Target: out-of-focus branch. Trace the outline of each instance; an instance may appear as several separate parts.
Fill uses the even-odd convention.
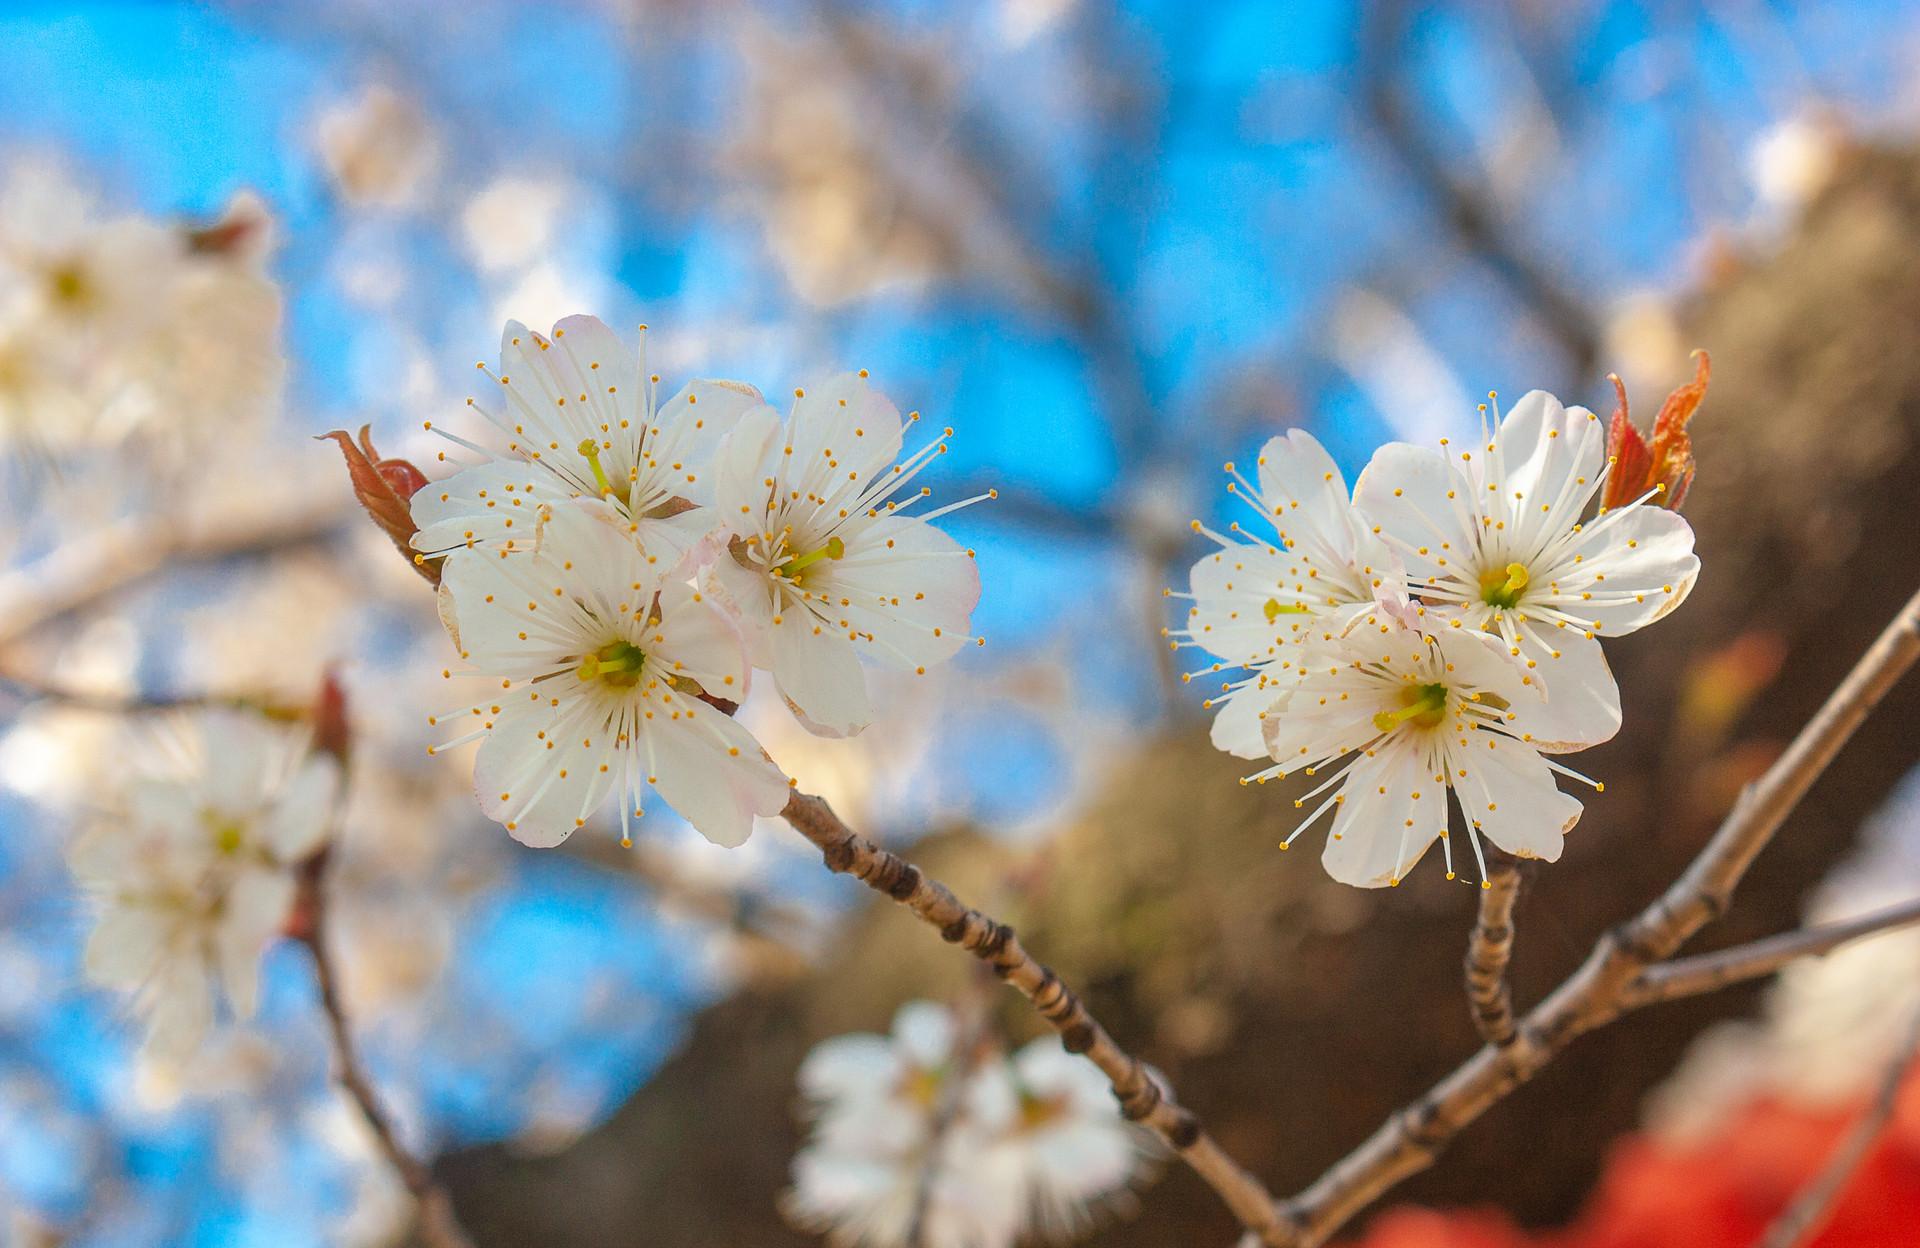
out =
[[[22,702],[49,702],[65,708],[109,714],[135,714],[183,710],[220,708],[249,711],[272,719],[290,721],[305,717],[308,709],[248,695],[195,692],[118,694],[79,689],[29,677],[0,672],[0,693]]]
[[[1364,34],[1360,66],[1362,94],[1377,134],[1415,183],[1433,201],[1437,213],[1461,245],[1529,306],[1567,351],[1576,380],[1593,374],[1600,354],[1600,334],[1584,306],[1545,265],[1515,244],[1515,234],[1498,207],[1480,188],[1456,175],[1434,146],[1398,84],[1396,67],[1405,32],[1408,5],[1400,1],[1374,6]]]
[[[1920,1013],[1916,1015],[1905,1036],[1890,1059],[1874,1098],[1863,1115],[1849,1130],[1814,1180],[1800,1192],[1760,1239],[1754,1248],[1803,1248],[1814,1240],[1832,1213],[1837,1202],[1893,1116],[1901,1086],[1920,1047]]]
[[[874,890],[899,901],[948,941],[966,949],[1021,992],[1060,1035],[1065,1049],[1085,1056],[1106,1075],[1126,1117],[1151,1127],[1212,1187],[1257,1242],[1283,1243],[1274,1200],[1257,1178],[1245,1170],[1206,1133],[1196,1116],[1173,1100],[1170,1092],[1139,1060],[1120,1047],[1057,975],[1025,950],[1011,928],[960,902],[945,885],[926,876],[916,867],[855,833],[819,798],[795,792],[783,812],[784,818],[819,849],[830,871],[853,875]]]
[[[1465,961],[1465,978],[1472,1019],[1485,1042],[1502,1048],[1515,1038],[1511,993],[1506,976],[1515,936],[1512,919],[1521,879],[1518,864],[1503,856],[1489,859],[1487,876],[1483,884],[1477,920],[1470,938]]]
[[[303,865],[300,876],[301,916],[300,941],[308,948],[314,962],[321,1009],[327,1021],[339,1085],[361,1113],[381,1153],[418,1203],[418,1233],[429,1248],[473,1248],[455,1215],[448,1195],[435,1179],[430,1169],[400,1142],[391,1121],[359,1059],[339,990],[337,973],[328,950],[324,881],[328,856],[324,850]]]
[[[1266,1242],[1290,1248],[1310,1248],[1325,1241],[1362,1209],[1404,1179],[1428,1167],[1457,1134],[1547,1065],[1576,1038],[1615,1019],[1630,1008],[1631,988],[1647,968],[1665,960],[1702,927],[1725,912],[1743,874],[1841,748],[1894,683],[1920,659],[1920,594],[1915,594],[1774,765],[1742,794],[1735,807],[1685,873],[1638,915],[1602,936],[1585,963],[1522,1021],[1511,1045],[1484,1047],[1422,1097],[1393,1114],[1373,1135],[1280,1209],[1286,1230]]]
[[[1799,959],[1824,955],[1858,939],[1920,923],[1920,899],[1857,918],[1793,931],[1719,951],[1649,967],[1623,992],[1623,1006],[1630,1009],[1697,995],[1768,975]]]
[[[170,565],[211,562],[234,556],[270,552],[322,539],[340,527],[352,512],[353,502],[335,490],[281,489],[203,508],[125,519],[86,534],[29,565],[0,575],[0,647],[11,643],[44,624],[121,592]]]

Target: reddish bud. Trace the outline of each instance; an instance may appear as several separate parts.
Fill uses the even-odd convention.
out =
[[[313,732],[312,740],[313,750],[331,755],[344,769],[351,749],[352,732],[346,694],[335,670],[329,668],[324,674],[311,712]]]
[[[272,246],[274,233],[272,216],[264,202],[250,192],[242,192],[231,199],[219,219],[207,225],[187,229],[185,235],[188,249],[197,254],[248,260],[260,259]]]
[[[362,426],[358,444],[343,430],[334,430],[320,437],[336,440],[346,461],[355,494],[370,516],[425,578],[437,585],[441,576],[438,561],[421,558],[412,548],[409,540],[418,529],[411,516],[409,498],[428,481],[419,468],[402,459],[382,459],[370,439],[370,426]]]
[[[1655,489],[1662,491],[1651,501],[1677,511],[1684,501],[1694,475],[1696,466],[1686,426],[1704,398],[1710,377],[1710,359],[1703,349],[1694,352],[1697,373],[1693,381],[1675,389],[1664,402],[1654,422],[1650,440],[1642,436],[1630,420],[1624,386],[1616,374],[1612,378],[1619,400],[1609,428],[1608,453],[1614,463],[1601,501],[1605,509],[1626,505]]]

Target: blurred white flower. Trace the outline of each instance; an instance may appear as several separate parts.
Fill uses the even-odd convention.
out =
[[[327,171],[345,199],[357,204],[399,208],[416,205],[440,166],[442,153],[438,132],[413,100],[389,86],[375,83],[353,98],[338,101],[321,113],[315,123],[315,143]]]
[[[132,993],[134,1009],[147,1021],[149,1049],[165,1057],[192,1051],[212,1022],[220,987],[237,1017],[251,1017],[257,996],[258,958],[287,920],[297,890],[290,868],[321,847],[337,781],[331,761],[306,755],[301,743],[250,717],[216,711],[176,725],[172,734],[156,742],[156,756],[135,772],[69,853],[72,872],[97,904],[97,922],[86,947],[85,968],[90,981]]]
[[[867,386],[864,373],[839,375],[814,388],[799,388],[786,425],[764,404],[747,413],[720,449],[717,471],[718,513],[733,540],[707,568],[703,583],[741,619],[756,664],[770,671],[789,705],[808,727],[827,735],[846,735],[863,729],[873,716],[858,655],[916,674],[953,656],[965,643],[981,585],[971,554],[930,522],[992,494],[975,496],[917,516],[904,511],[930,494],[925,488],[897,497],[946,446],[946,434],[901,459],[902,419],[893,404]]]
[[[662,579],[663,569],[632,541],[627,524],[603,500],[584,500],[547,507],[537,551],[462,551],[447,562],[441,589],[443,618],[459,651],[485,679],[477,700],[433,719],[466,730],[453,743],[482,740],[474,771],[481,809],[529,846],[557,845],[611,797],[619,802],[624,833],[641,810],[641,791],[649,784],[700,833],[721,844],[739,844],[751,834],[753,817],[776,814],[787,801],[788,781],[747,731],[706,697],[736,700],[745,694],[748,673],[737,633],[728,619],[688,583]]]
[[[1100,1072],[1049,1039],[1036,1040],[1011,1059],[968,1034],[947,1007],[915,1001],[897,1012],[890,1037],[859,1033],[825,1041],[809,1054],[798,1075],[812,1134],[794,1161],[792,1183],[781,1208],[796,1225],[826,1234],[830,1243],[865,1248],[1008,1248],[1025,1237],[1060,1242],[1086,1232],[1100,1213],[1126,1202],[1153,1155],[1150,1137],[1122,1119]]]
[[[1775,210],[1798,208],[1813,199],[1831,180],[1838,167],[1845,133],[1834,117],[1803,112],[1785,118],[1763,129],[1750,145],[1747,155],[1748,176],[1762,204]]]
[[[198,231],[137,218],[101,219],[90,196],[55,170],[25,163],[10,171],[0,193],[0,444],[48,454],[150,432],[174,439],[215,428],[224,433],[270,409],[280,381],[279,292],[263,270],[271,224],[263,207],[250,196],[239,196],[219,221]]]
[[[469,252],[482,271],[495,272],[530,266],[548,254],[563,210],[573,192],[562,182],[519,176],[502,176],[490,183],[470,200],[461,215],[462,234]]]

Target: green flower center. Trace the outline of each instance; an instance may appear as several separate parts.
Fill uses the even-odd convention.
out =
[[[1511,609],[1517,606],[1522,594],[1530,582],[1530,576],[1525,566],[1518,563],[1508,563],[1504,569],[1491,569],[1480,576],[1481,598],[1486,604],[1503,609]]]
[[[822,546],[810,552],[790,558],[774,568],[775,574],[797,581],[801,580],[806,569],[823,559],[839,560],[845,556],[845,544],[839,536],[833,536]]]
[[[1377,712],[1373,719],[1376,729],[1387,733],[1405,722],[1421,728],[1431,728],[1439,726],[1445,718],[1449,692],[1447,685],[1435,683],[1409,686],[1401,691],[1402,706],[1398,710]]]
[[[599,681],[608,687],[630,690],[640,682],[646,654],[636,646],[624,640],[616,640],[606,644],[593,653],[584,657],[575,673],[582,682]]]

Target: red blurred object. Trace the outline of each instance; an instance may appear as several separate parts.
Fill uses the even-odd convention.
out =
[[[1814,1181],[1846,1134],[1868,1109],[1864,1097],[1859,1102],[1830,1109],[1812,1109],[1771,1099],[1750,1102],[1728,1117],[1713,1134],[1680,1146],[1648,1136],[1629,1137],[1615,1148],[1585,1211],[1565,1229],[1527,1232],[1500,1215],[1477,1210],[1445,1212],[1405,1208],[1383,1213],[1350,1248],[1750,1248],[1801,1191]],[[1904,1082],[1893,1119],[1848,1181],[1808,1248],[1909,1248],[1920,1243],[1920,1065]]]
[[[1630,419],[1624,385],[1616,375],[1612,377],[1619,400],[1609,428],[1608,453],[1613,462],[1601,501],[1603,508],[1621,507],[1657,488],[1663,488],[1657,504],[1677,511],[1681,507],[1695,473],[1695,462],[1686,426],[1704,398],[1710,377],[1710,358],[1704,350],[1695,350],[1696,379],[1674,390],[1663,404],[1655,420],[1650,441],[1641,435]]]

